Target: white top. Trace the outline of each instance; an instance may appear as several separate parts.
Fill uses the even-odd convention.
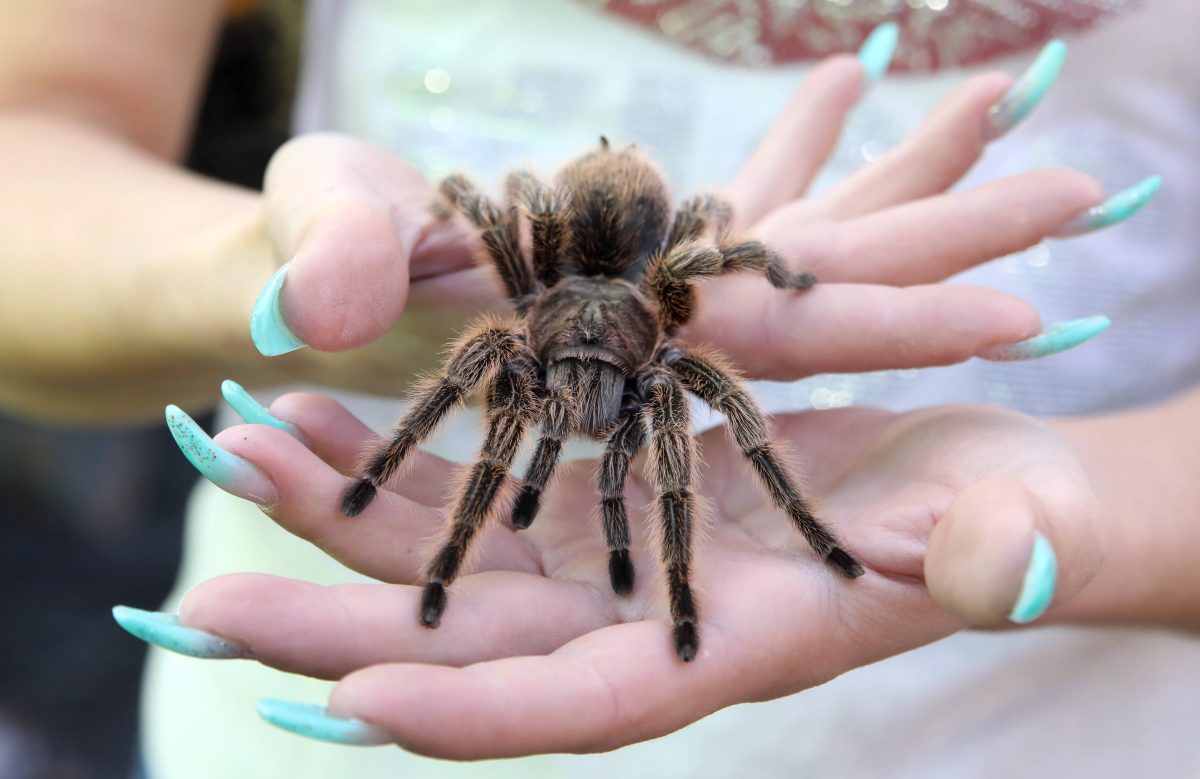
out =
[[[275,730],[253,713],[260,696],[322,702],[330,686],[248,663],[201,662],[153,650],[147,678],[143,740],[151,779],[194,777],[520,777],[699,776],[944,777],[1200,775],[1200,747],[1192,735],[1200,708],[1200,644],[1194,638],[1146,631],[1053,628],[1010,633],[966,633],[850,673],[814,690],[777,701],[730,708],[663,739],[603,754],[460,765],[417,758],[398,749],[351,749],[312,742]],[[636,141],[661,163],[680,196],[729,179],[808,69],[803,65],[754,69],[715,63],[579,1],[310,0],[310,35],[297,117],[297,131],[338,130],[394,149],[434,178],[463,168],[492,186],[512,167],[531,166],[547,174],[605,133],[616,142]],[[977,360],[947,368],[814,378],[791,384],[758,384],[759,395],[772,411],[864,403],[903,409],[949,401],[988,401],[1039,414],[1082,413],[1156,400],[1200,381],[1200,221],[1194,216],[1200,185],[1200,4],[1193,0],[1152,0],[1069,40],[1070,57],[1048,98],[1010,137],[996,142],[962,187],[1034,167],[1067,165],[1089,172],[1114,192],[1156,172],[1167,180],[1158,198],[1128,224],[1080,239],[1048,243],[963,274],[962,279],[1010,291],[1031,301],[1049,323],[1103,312],[1115,322],[1110,331],[1082,348],[1041,361],[1000,365]],[[204,483],[193,497],[178,593],[222,572],[257,570],[330,583],[361,578],[279,529],[256,509]],[[820,189],[896,143],[966,71],[887,78],[858,106]],[[436,448],[465,460],[479,436],[469,422],[452,426]],[[378,428],[394,421],[396,401],[355,398],[350,405]],[[1029,53],[992,64],[1016,75],[1033,58]]]

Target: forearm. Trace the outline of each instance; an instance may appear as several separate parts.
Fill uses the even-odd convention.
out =
[[[254,293],[271,272],[274,262],[263,230],[259,193],[215,183],[185,172],[93,124],[59,113],[29,109],[0,113],[0,255],[6,259],[0,299],[0,404],[23,412],[63,419],[111,420],[156,414],[162,402],[210,395],[215,381],[237,367],[258,364],[246,330]]]
[[[1200,500],[1200,389],[1153,407],[1116,414],[1060,421],[1055,426],[1072,442],[1090,476],[1101,501],[1107,510],[1108,555],[1096,578],[1062,611],[1061,618],[1080,621],[1149,624],[1196,630],[1200,625]]]

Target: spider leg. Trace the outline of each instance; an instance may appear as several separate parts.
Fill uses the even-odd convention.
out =
[[[625,500],[625,488],[630,462],[645,443],[646,431],[642,399],[634,393],[627,392],[621,415],[608,436],[599,471],[599,489],[602,499],[603,533],[609,553],[609,572],[612,589],[618,595],[628,595],[633,589],[635,573],[628,548],[631,542],[630,529]]]
[[[540,506],[540,498],[556,467],[564,442],[576,428],[578,414],[571,386],[563,385],[550,387],[541,409],[540,417],[542,432],[524,479],[524,485],[514,504],[511,519],[513,525],[520,529],[528,528],[532,523]]]
[[[509,208],[506,213],[480,192],[476,186],[464,176],[455,174],[442,181],[438,190],[448,205],[464,214],[469,221],[481,230],[480,237],[498,273],[510,299],[520,303],[528,299],[536,290],[532,270],[520,247],[517,213],[515,208]]]
[[[745,270],[763,273],[774,287],[784,289],[806,289],[816,284],[816,279],[811,273],[795,273],[787,269],[778,255],[759,241],[745,241],[714,246],[685,242],[652,259],[643,278],[643,286],[659,303],[661,320],[668,333],[672,333],[691,319],[695,306],[695,295],[693,284],[696,279]]]
[[[506,477],[517,450],[524,436],[526,425],[534,418],[537,407],[532,363],[522,360],[515,360],[506,364],[492,382],[487,395],[488,429],[478,460],[469,472],[460,495],[452,510],[448,535],[440,549],[427,566],[420,608],[420,620],[428,627],[437,627],[447,603],[446,587],[452,583],[460,572],[474,538],[483,525]]]
[[[463,336],[453,348],[439,376],[418,386],[409,398],[409,410],[397,423],[390,441],[365,460],[361,478],[347,489],[342,500],[342,512],[351,518],[361,513],[375,497],[377,489],[395,474],[410,453],[433,432],[449,410],[463,403],[468,394],[486,378],[497,365],[511,360],[526,349],[521,338],[515,331],[511,322],[483,321]]]
[[[813,513],[801,495],[794,477],[780,459],[768,436],[767,421],[757,405],[722,359],[712,354],[690,351],[667,356],[666,363],[690,390],[728,419],[727,433],[752,465],[759,479],[775,504],[786,513],[817,554],[847,578],[855,578],[863,573],[863,568],[854,558],[838,546],[837,538]]]
[[[513,172],[506,178],[506,200],[511,203],[519,203],[524,206],[529,216],[531,228],[533,270],[538,280],[548,288],[554,285],[563,277],[563,260],[570,242],[568,217],[558,194],[529,172]]]
[[[661,534],[661,552],[667,581],[675,649],[678,657],[686,663],[695,657],[699,645],[697,608],[689,584],[692,528],[695,500],[690,488],[695,457],[695,442],[691,432],[690,412],[684,390],[678,379],[669,370],[661,369],[650,374],[646,410],[652,429],[648,470],[652,473],[657,493],[657,511]]]
[[[723,239],[732,220],[733,213],[731,205],[726,201],[712,194],[701,194],[684,201],[674,215],[666,246],[669,250],[683,243],[698,239],[708,226],[712,226],[718,241]]]

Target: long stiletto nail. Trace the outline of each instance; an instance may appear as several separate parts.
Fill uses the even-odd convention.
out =
[[[1067,48],[1062,40],[1054,39],[1047,43],[1032,64],[1003,97],[989,109],[984,125],[984,136],[987,141],[995,140],[1010,130],[1032,111],[1052,85],[1065,59]]]
[[[260,505],[272,505],[277,499],[276,489],[265,473],[252,463],[222,448],[185,412],[173,405],[167,405],[165,412],[166,420],[172,436],[185,456],[199,472],[217,486],[235,496],[250,500]]]
[[[990,347],[979,354],[981,358],[992,361],[1014,361],[1038,358],[1047,356],[1071,349],[1091,339],[1108,328],[1112,322],[1102,314],[1052,325],[1046,328],[1039,334],[1028,339],[1011,344],[1004,344]]]
[[[1021,591],[1009,618],[1015,623],[1022,624],[1032,622],[1045,613],[1052,600],[1056,584],[1057,574],[1057,563],[1056,556],[1048,540],[1040,533],[1035,532],[1031,555]]]
[[[1137,213],[1161,188],[1163,178],[1159,175],[1154,175],[1110,197],[1102,203],[1089,209],[1065,224],[1054,233],[1054,237],[1071,237],[1099,230],[1125,220]]]
[[[277,356],[297,350],[307,345],[291,331],[284,319],[281,308],[280,295],[290,263],[279,268],[272,276],[256,300],[251,315],[250,330],[252,341],[263,356]]]
[[[304,437],[295,426],[274,416],[264,407],[255,400],[240,384],[228,379],[222,382],[221,391],[224,398],[233,410],[247,423],[268,425],[284,431],[301,441],[305,441]]]
[[[899,27],[894,21],[878,25],[868,36],[860,48],[857,55],[866,72],[866,80],[869,85],[878,81],[887,70],[891,62],[899,38]]]
[[[160,612],[154,612],[119,605],[112,608],[112,614],[118,625],[134,636],[150,644],[191,657],[209,659],[239,659],[252,658],[252,653],[241,645],[202,630],[181,626],[177,615]]]
[[[259,715],[268,722],[290,732],[313,739],[348,745],[372,746],[396,743],[395,739],[385,731],[358,719],[344,719],[330,716],[323,706],[271,699],[261,699],[256,707]]]

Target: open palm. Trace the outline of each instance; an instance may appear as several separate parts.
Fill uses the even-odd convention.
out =
[[[264,468],[283,496],[271,513],[291,531],[315,543],[347,565],[389,583],[322,586],[262,575],[238,574],[211,581],[188,593],[180,619],[244,645],[259,661],[293,672],[342,679],[329,703],[331,714],[372,722],[412,751],[454,758],[498,757],[536,752],[602,750],[664,734],[730,704],[779,697],[826,681],[844,671],[938,639],[965,625],[937,606],[926,585],[925,568],[936,563],[931,544],[944,546],[936,575],[953,587],[978,568],[1000,582],[988,592],[1002,616],[1015,600],[1035,529],[1050,537],[1084,538],[1096,548],[1077,557],[1098,561],[1102,543],[1096,503],[1082,469],[1054,431],[1027,417],[986,407],[958,406],[898,415],[869,408],[780,416],[776,437],[789,444],[822,513],[868,570],[859,580],[846,581],[815,559],[782,514],[765,499],[738,453],[717,430],[701,438],[705,461],[696,486],[711,508],[707,538],[696,543],[695,581],[701,608],[702,651],[693,664],[680,663],[671,648],[664,589],[642,506],[652,503],[651,486],[632,473],[629,492],[638,580],[631,596],[615,597],[608,583],[607,554],[595,518],[594,461],[578,461],[568,466],[532,528],[523,532],[496,524],[482,536],[474,573],[455,582],[441,627],[429,631],[417,619],[420,588],[413,585],[444,516],[442,488],[452,465],[431,455],[421,455],[412,472],[354,521],[337,513],[337,496],[369,431],[337,404],[321,396],[296,394],[278,400],[272,410],[304,430],[312,451],[281,431],[262,426],[232,428],[218,439]],[[1075,566],[1058,591],[1070,595],[1094,573],[1094,565]],[[989,553],[960,540],[986,534]]]

